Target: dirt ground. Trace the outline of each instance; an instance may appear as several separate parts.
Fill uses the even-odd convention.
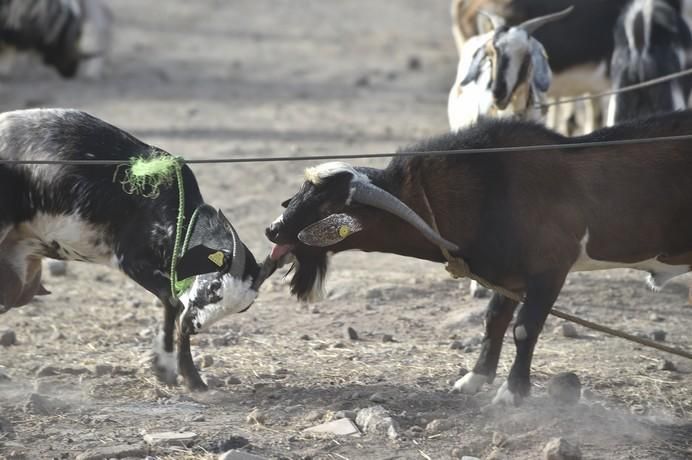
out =
[[[0,458],[72,458],[90,449],[126,444],[140,445],[146,432],[187,431],[197,434],[193,441],[147,448],[156,458],[213,458],[233,447],[269,459],[449,459],[464,455],[497,459],[537,459],[548,440],[558,436],[578,445],[587,459],[692,459],[692,363],[577,327],[579,338],[564,337],[555,318],[549,319],[537,349],[533,369],[533,396],[520,408],[495,408],[487,405],[506,375],[515,350],[509,335],[495,384],[474,397],[450,393],[451,384],[477,359],[484,301],[469,297],[467,282],[449,279],[442,266],[388,255],[352,253],[333,257],[326,300],[312,305],[296,303],[279,273],[266,283],[256,304],[246,313],[225,319],[192,343],[212,389],[203,395],[157,384],[148,368],[148,351],[162,312],[152,297],[114,270],[70,262],[66,276],[45,278],[52,295],[0,316],[0,329],[13,329],[19,344],[0,350]],[[117,19],[115,52],[103,81],[63,81],[47,70],[35,68],[0,82],[1,110],[40,106],[65,106],[84,109],[170,152],[192,158],[384,152],[447,129],[446,98],[456,67],[456,53],[450,31],[447,0],[359,0],[337,1],[235,0],[162,1],[121,0],[111,2]],[[558,302],[567,310],[617,328],[647,335],[663,329],[666,343],[692,349],[692,307],[687,306],[686,279],[676,280],[658,294],[647,291],[642,273],[622,270],[572,275]],[[305,162],[194,167],[207,201],[221,207],[259,258],[270,250],[262,229],[280,213],[280,203],[299,187]],[[303,433],[304,429],[376,404],[384,407],[398,425],[398,438],[392,439],[385,433],[325,437]],[[575,371],[586,390],[577,406],[559,406],[546,393],[548,378],[562,371]],[[344,332],[348,325],[358,331],[359,341],[350,340]]]

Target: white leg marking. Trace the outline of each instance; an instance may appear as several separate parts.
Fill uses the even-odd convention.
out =
[[[484,384],[488,382],[488,377],[480,374],[477,374],[473,372],[469,372],[460,379],[456,381],[453,387],[454,391],[463,393],[464,394],[473,394],[477,393]]]
[[[470,292],[473,298],[484,298],[488,296],[489,292],[489,290],[481,285],[476,281],[475,280],[471,280],[470,287]]]
[[[508,382],[506,380],[498,390],[495,396],[492,401],[492,405],[508,405],[512,406],[516,405],[516,402],[521,400],[521,397],[511,392],[508,386]]]
[[[515,328],[514,333],[514,338],[519,341],[525,340],[528,336],[526,329],[524,326],[519,326]]]
[[[177,367],[177,357],[175,351],[167,352],[164,348],[164,332],[161,330],[154,340],[153,349],[155,366],[161,370],[161,373],[166,382],[175,382],[178,370]]]

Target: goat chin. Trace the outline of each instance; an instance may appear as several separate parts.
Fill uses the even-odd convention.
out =
[[[326,253],[313,253],[307,254],[295,252],[295,260],[291,269],[294,273],[291,282],[291,293],[297,296],[299,300],[310,302],[314,302],[322,299],[325,295],[324,284],[328,267],[328,257]]]

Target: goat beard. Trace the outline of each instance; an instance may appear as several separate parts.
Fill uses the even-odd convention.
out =
[[[290,283],[291,287],[291,293],[295,295],[299,300],[311,302],[317,301],[324,297],[324,283],[328,267],[328,258],[326,252],[306,252],[298,250],[294,251],[295,261],[288,273],[293,272],[293,276]]]

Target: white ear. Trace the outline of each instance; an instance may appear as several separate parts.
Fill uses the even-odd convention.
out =
[[[343,240],[354,233],[361,231],[364,227],[360,221],[351,215],[342,213],[340,214],[332,214],[323,219],[308,226],[299,232],[298,239],[303,243],[309,246],[325,247],[333,245]]]

